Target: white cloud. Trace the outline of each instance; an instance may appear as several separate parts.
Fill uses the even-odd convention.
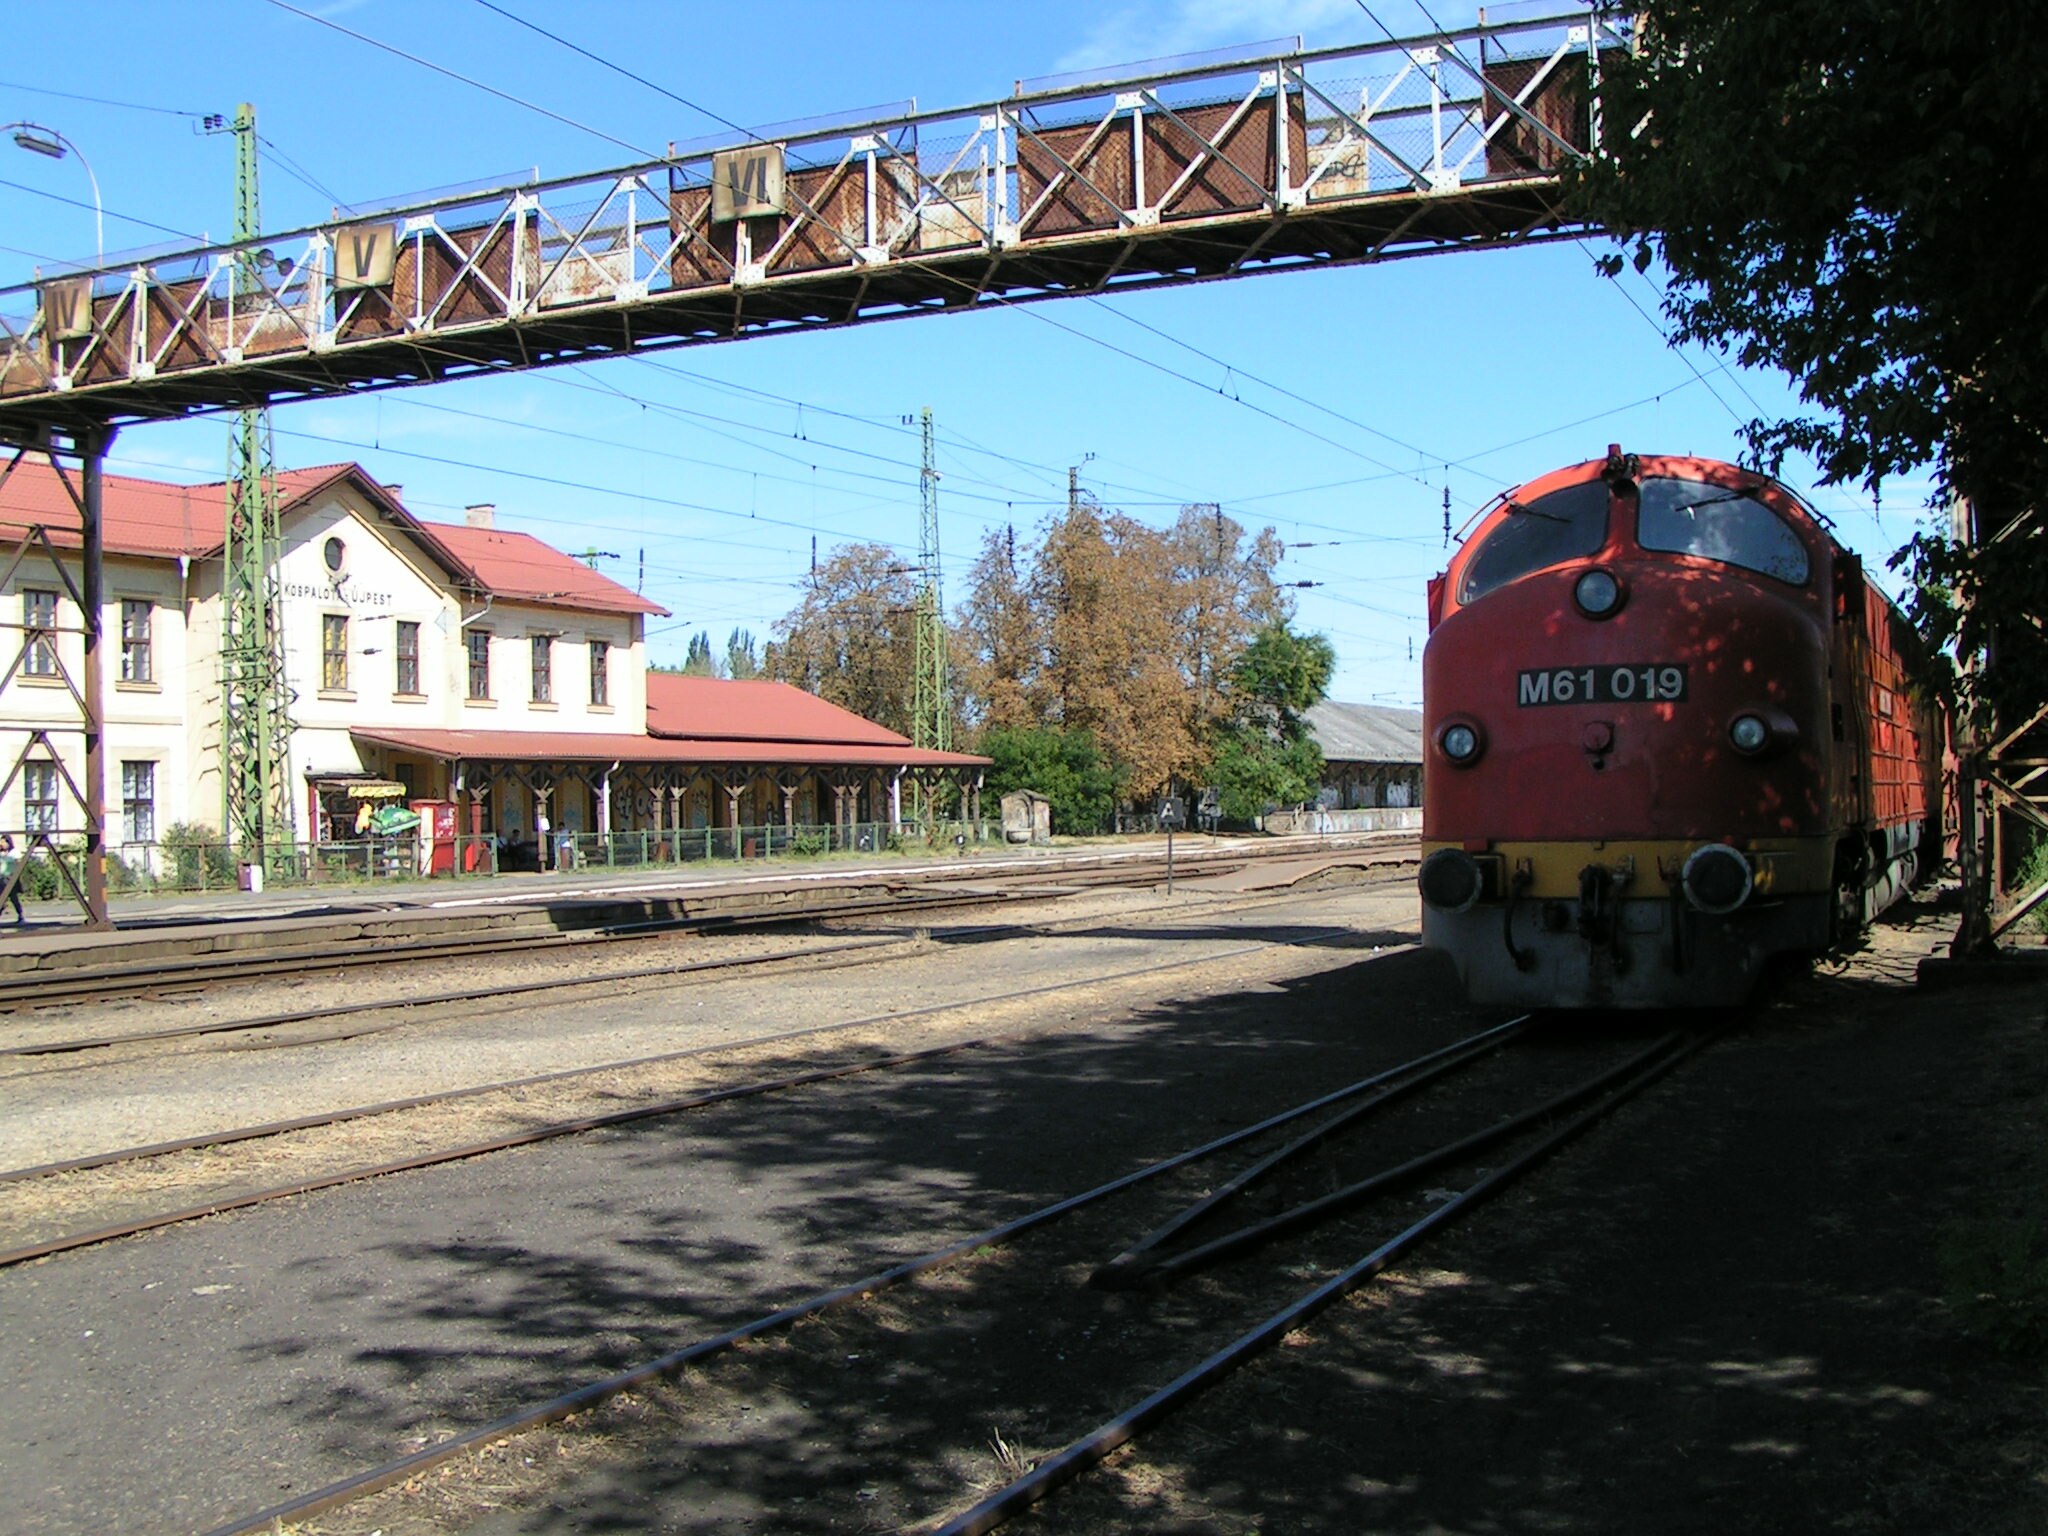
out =
[[[1133,0],[1107,8],[1088,35],[1058,62],[1061,71],[1121,63],[1140,62],[1229,45],[1302,35],[1313,45],[1376,32],[1354,0]]]

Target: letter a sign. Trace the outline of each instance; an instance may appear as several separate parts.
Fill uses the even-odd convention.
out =
[[[717,153],[713,157],[712,184],[712,219],[721,222],[785,212],[785,153],[780,145],[766,145]]]
[[[92,333],[91,278],[75,278],[48,282],[41,288],[41,302],[48,339],[56,341],[84,338]]]
[[[341,227],[334,232],[334,287],[337,291],[387,286],[393,282],[397,241],[396,226],[388,224],[361,224]]]

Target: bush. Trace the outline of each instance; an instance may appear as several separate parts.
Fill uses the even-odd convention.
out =
[[[1063,835],[1088,835],[1109,827],[1122,786],[1121,774],[1101,760],[1093,734],[1083,729],[1064,730],[1049,728],[995,728],[984,733],[977,749],[994,759],[983,790],[986,798],[999,801],[1003,794],[1020,789],[1032,789],[1050,799],[1053,829]]]
[[[202,885],[232,887],[236,881],[236,870],[230,849],[213,828],[202,823],[177,823],[168,828],[160,839],[160,847],[170,863],[170,884],[183,889],[195,889]]]
[[[109,852],[104,859],[107,887],[110,892],[126,892],[150,888],[153,884],[142,861],[132,865],[117,854]]]
[[[20,891],[27,900],[46,901],[55,899],[60,895],[69,895],[57,870],[55,861],[45,849],[33,849],[22,860]]]
[[[2037,839],[2020,864],[2015,880],[2019,892],[2032,891],[2048,880],[2048,835],[2037,835]],[[2048,902],[2044,902],[2024,917],[2021,922],[2034,932],[2048,933]]]
[[[796,856],[819,857],[829,851],[830,842],[828,833],[822,829],[808,828],[797,832],[789,844],[789,851]]]
[[[2048,1246],[2038,1214],[2019,1217],[1988,1217],[1952,1222],[1945,1230],[1938,1253],[1947,1304],[1965,1330],[1984,1339],[2001,1352],[2019,1355],[2048,1354]]]

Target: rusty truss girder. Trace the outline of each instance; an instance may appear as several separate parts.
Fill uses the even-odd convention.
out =
[[[1074,78],[970,108],[760,134],[600,174],[452,196],[249,241],[192,249],[0,290],[0,439],[349,393],[685,345],[1028,300],[1529,241],[1582,232],[1561,207],[1558,171],[1593,143],[1600,53],[1623,44],[1618,22],[1580,13],[1362,47],[1199,62],[1122,79]]]

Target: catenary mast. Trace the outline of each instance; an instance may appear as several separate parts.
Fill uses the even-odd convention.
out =
[[[941,588],[937,492],[938,476],[934,461],[934,428],[932,411],[927,407],[921,411],[922,440],[920,576],[915,623],[913,741],[917,747],[944,751],[950,749],[950,721],[947,646]]]
[[[293,800],[288,783],[292,727],[281,623],[278,499],[269,409],[251,406],[239,412],[229,450],[224,547],[221,636],[223,832],[241,859],[266,867],[289,861],[293,851]],[[232,126],[236,153],[235,242],[253,242],[261,233],[254,106],[239,104]],[[234,280],[238,293],[256,292],[263,280],[256,253],[238,256]]]

